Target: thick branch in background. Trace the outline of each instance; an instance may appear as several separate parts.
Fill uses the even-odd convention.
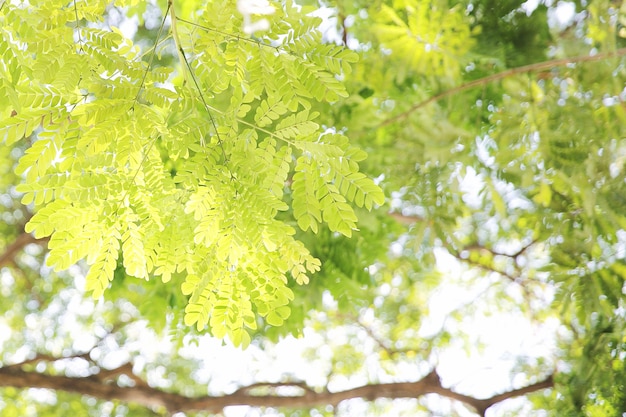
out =
[[[426,221],[425,219],[419,216],[405,215],[399,212],[391,212],[390,211],[389,216],[393,218],[400,223],[404,225],[411,225],[419,222]]]
[[[15,256],[27,245],[33,243],[37,243],[42,244],[48,241],[48,239],[37,239],[31,234],[24,232],[17,237],[14,242],[9,245],[5,248],[4,252],[0,254],[0,267],[6,266],[14,263]]]
[[[434,370],[423,378],[415,382],[405,382],[370,384],[338,392],[320,391],[301,383],[258,383],[243,387],[231,394],[215,396],[189,397],[174,393],[166,392],[149,386],[130,371],[133,367],[128,364],[112,371],[106,371],[86,377],[72,377],[53,375],[26,370],[19,366],[7,366],[0,368],[0,386],[19,388],[44,388],[91,396],[103,400],[116,400],[133,403],[152,408],[164,407],[170,413],[185,411],[207,411],[217,413],[229,406],[242,405],[257,407],[274,407],[307,408],[331,404],[336,405],[345,400],[359,398],[371,401],[381,398],[395,399],[400,398],[416,398],[433,393],[459,401],[474,409],[482,417],[489,407],[507,399],[553,387],[553,380],[552,376],[519,389],[512,390],[484,399],[480,399],[465,395],[443,387],[438,374]],[[135,381],[135,387],[119,386],[109,379],[114,375],[125,374]],[[280,392],[285,388],[290,388],[290,394]],[[264,390],[263,394],[255,395],[254,391]],[[293,393],[292,388],[298,389],[300,393]]]

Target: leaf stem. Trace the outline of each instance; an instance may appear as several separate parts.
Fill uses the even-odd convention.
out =
[[[179,21],[204,30],[217,33],[227,38],[235,39],[255,44],[255,45],[262,46],[273,49],[277,51],[281,51],[287,52],[295,56],[298,56],[290,51],[286,51],[279,46],[273,46],[251,38],[242,37],[238,35],[234,35],[217,29],[212,28],[193,22],[180,18],[178,18],[178,22]]]
[[[173,4],[174,0],[168,0],[168,4],[170,8],[171,23],[172,33],[181,64],[185,64],[189,74],[183,67],[183,73],[186,85],[187,83],[189,75],[197,90],[204,107],[208,115],[218,141],[225,164],[227,161],[227,157],[224,149],[223,142],[220,135],[214,118],[211,109],[206,100],[189,62],[186,57],[184,50],[182,46],[178,35],[176,23],[177,19]]]
[[[169,9],[171,8],[171,0],[168,4],[168,9],[164,14],[163,19],[159,28],[150,59],[147,67],[144,73],[136,96],[134,100],[133,109],[139,98],[140,94],[144,87],[145,81],[152,65],[156,51],[161,35]]]
[[[77,9],[76,0],[74,0],[74,8],[75,16],[76,20],[75,29],[78,35],[78,40],[80,44],[80,48],[79,50],[80,52],[84,52],[83,46],[84,42],[84,41],[80,32],[79,21]]]
[[[168,10],[170,15],[171,25],[171,30],[179,60],[181,64],[186,61],[183,50],[178,33],[177,26],[177,19],[175,12],[174,0],[168,0]],[[183,67],[183,75],[185,83],[188,83],[188,75]]]

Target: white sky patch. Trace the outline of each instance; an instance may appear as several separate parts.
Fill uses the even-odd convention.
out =
[[[454,339],[449,346],[436,350],[436,367],[444,386],[477,398],[486,398],[498,392],[521,387],[533,382],[528,380],[519,370],[520,363],[535,364],[540,358],[547,359],[548,363],[555,357],[557,335],[561,326],[558,318],[550,318],[540,323],[533,322],[521,311],[490,314],[486,300],[479,300],[501,277],[486,278],[481,280],[482,284],[472,285],[469,289],[464,283],[471,281],[475,272],[466,269],[453,257],[443,249],[435,250],[437,268],[444,276],[448,276],[450,282],[443,285],[433,293],[429,300],[429,318],[424,321],[419,333],[424,338],[432,337],[444,329],[457,334],[464,334],[469,337],[468,346],[460,339]],[[485,304],[486,312],[480,311],[459,321],[455,319],[447,321],[451,312],[473,302]],[[490,415],[500,415],[505,410],[513,409],[524,404],[524,399],[508,404],[497,405],[500,412]],[[545,304],[549,304],[551,297],[547,294]],[[511,284],[511,290],[515,289],[515,284]]]
[[[576,13],[576,5],[572,2],[563,1],[559,1],[555,8],[550,8],[548,11],[548,22],[549,26],[561,30],[571,25],[574,20]]]
[[[1,346],[10,339],[12,335],[11,332],[11,327],[6,324],[7,323],[1,322],[0,323],[0,346]]]
[[[484,183],[480,176],[476,172],[473,168],[468,166],[466,169],[466,174],[461,181],[460,187],[463,192],[463,201],[469,206],[475,208],[479,208],[482,204],[482,198],[480,197],[480,193],[484,187]]]
[[[528,0],[519,7],[529,16],[531,15],[533,11],[537,8],[539,4],[539,0]]]
[[[123,19],[119,25],[119,30],[123,33],[125,37],[129,39],[133,39],[138,29],[139,20],[137,15],[131,16],[133,17]]]
[[[575,18],[576,12],[576,6],[574,2],[566,1],[558,1],[554,7],[548,7],[548,23],[551,28],[555,28],[561,30],[571,25]],[[528,17],[536,10],[540,3],[540,0],[528,0],[519,7],[525,12]]]
[[[333,8],[325,7],[321,7],[311,13],[309,15],[318,17],[322,19],[322,23],[318,28],[323,35],[323,39],[327,42],[334,43],[341,41],[341,36],[337,30],[337,21],[336,12]]]
[[[244,21],[243,31],[247,34],[252,34],[257,31],[269,30],[270,26],[269,21],[264,18],[253,20],[253,15],[272,15],[275,11],[274,7],[266,0],[237,0],[237,9],[242,14]]]

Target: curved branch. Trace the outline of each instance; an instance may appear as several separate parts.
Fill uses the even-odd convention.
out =
[[[544,380],[525,387],[505,392],[486,399],[479,399],[459,393],[442,386],[439,376],[434,370],[423,378],[415,382],[405,382],[370,384],[338,392],[318,391],[301,383],[258,383],[241,388],[231,394],[216,396],[190,397],[153,388],[144,383],[129,387],[121,387],[113,383],[108,383],[97,374],[87,377],[72,377],[52,375],[31,371],[26,371],[18,367],[8,366],[0,368],[0,386],[20,388],[44,388],[86,395],[105,400],[117,400],[134,403],[147,407],[163,407],[171,413],[177,412],[199,410],[217,413],[227,406],[242,405],[257,407],[274,407],[305,408],[338,403],[348,399],[361,398],[370,401],[380,398],[416,398],[433,393],[459,401],[475,409],[480,416],[484,416],[485,411],[493,405],[506,399],[553,387],[553,379],[551,375]],[[296,386],[303,389],[301,394],[283,395],[275,388]],[[273,392],[268,395],[255,395],[250,392],[254,387],[271,387]]]
[[[0,254],[0,267],[6,266],[14,263],[14,259],[18,252],[22,250],[26,245],[33,243],[38,243],[42,244],[48,241],[48,238],[41,239],[35,238],[32,234],[24,232],[17,237],[13,242],[5,248],[4,252]]]
[[[414,105],[407,110],[382,122],[379,126],[380,127],[395,123],[407,117],[415,111],[429,104],[470,89],[480,86],[517,74],[544,70],[575,63],[597,61],[613,57],[618,57],[626,55],[626,48],[622,48],[614,51],[599,53],[595,55],[586,55],[574,57],[557,59],[542,62],[514,68],[471,81],[451,89],[442,92]]]
[[[265,388],[270,389],[273,391],[278,388],[296,388],[312,393],[316,392],[310,387],[303,382],[258,382],[240,388],[236,390],[233,394],[237,394],[244,393],[249,395],[253,395],[255,394],[250,394],[251,390],[253,393],[255,389],[260,389]],[[271,394],[275,396],[277,394]]]
[[[399,212],[389,212],[388,215],[400,223],[404,225],[412,225],[416,223],[427,221],[428,220],[420,216],[414,215],[405,215]]]

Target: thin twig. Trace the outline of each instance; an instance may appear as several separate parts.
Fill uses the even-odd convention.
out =
[[[516,252],[512,254],[497,251],[493,249],[477,244],[466,246],[462,249],[469,251],[475,250],[480,251],[485,251],[489,253],[493,256],[499,256],[509,258],[514,260],[521,256],[525,252],[538,241],[534,238],[529,244],[524,246]]]
[[[171,7],[171,2],[168,2],[167,8],[165,12],[160,26],[157,34],[153,49],[152,48],[152,53],[149,60],[148,65],[144,73],[138,90],[136,96],[134,100],[133,107],[137,102],[139,98],[140,94],[144,87],[145,81],[150,70],[156,53],[157,46],[158,46],[162,31],[164,27],[166,19],[168,15],[169,8]]]
[[[299,56],[290,51],[286,51],[279,46],[275,46],[267,44],[255,39],[243,37],[225,32],[216,29],[201,25],[197,23],[189,21],[179,17],[176,18],[180,22],[185,23],[203,30],[216,33],[228,38],[234,39],[238,41],[243,41],[255,44],[256,45],[265,47],[273,49],[277,51],[281,51],[286,52],[295,56]]]
[[[78,40],[80,45],[79,52],[84,52],[83,45],[84,45],[84,41],[80,32],[79,19],[77,9],[76,0],[74,0],[74,9],[76,21],[75,29],[78,35]]]
[[[139,96],[144,87],[144,85],[147,75],[150,70],[156,51],[157,46],[168,14],[167,11],[171,6],[171,2],[168,2],[168,8],[165,13],[159,29],[148,65],[144,74],[136,96],[130,109],[134,111],[134,105],[138,103]],[[155,136],[149,143],[135,172],[131,179],[131,185],[134,183],[144,163],[147,159],[159,136]],[[120,210],[125,200],[128,196],[130,194],[131,186],[129,186],[122,196],[116,208],[116,213]]]
[[[431,103],[436,102],[444,98],[455,95],[461,92],[480,86],[517,74],[546,70],[565,65],[583,62],[589,62],[602,60],[607,58],[618,57],[626,55],[626,48],[622,48],[614,51],[599,53],[595,55],[585,55],[581,56],[557,59],[541,62],[511,69],[495,74],[480,78],[442,92],[414,105],[407,110],[382,122],[379,127],[390,125],[408,117],[413,112]]]
[[[471,259],[462,257],[458,252],[448,247],[447,249],[450,254],[454,257],[460,261],[479,268],[484,270],[490,272],[496,273],[503,276],[507,278],[511,281],[517,283],[522,284],[521,277],[515,277],[505,271],[500,270],[490,265],[487,265]],[[488,249],[484,249],[488,251]]]
[[[181,62],[181,66],[184,63],[193,82],[193,83],[197,90],[200,98],[207,113],[211,124],[213,128],[225,162],[226,163],[227,159],[222,140],[218,130],[216,122],[210,107],[207,102],[201,89],[190,63],[187,58],[179,38],[176,26],[177,18],[175,14],[175,9],[173,6],[173,0],[169,0],[168,3],[171,7],[170,11],[172,23],[172,34]],[[185,81],[187,79],[185,70],[183,69]]]

